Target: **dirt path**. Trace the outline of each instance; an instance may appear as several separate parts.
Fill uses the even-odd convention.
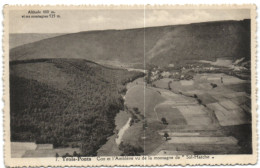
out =
[[[115,141],[116,141],[117,145],[119,145],[121,143],[122,139],[123,136],[125,132],[130,126],[130,124],[131,118],[129,118],[125,125],[119,130],[118,135]]]

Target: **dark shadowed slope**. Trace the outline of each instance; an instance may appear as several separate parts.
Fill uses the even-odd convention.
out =
[[[242,21],[235,21],[215,22],[201,23],[186,25],[164,27],[160,38],[156,42],[151,49],[148,45],[146,54],[147,58],[150,62],[160,64],[175,63],[182,60],[198,59],[215,61],[217,57],[218,58],[225,58],[234,60],[235,59],[243,57],[250,59],[250,20],[246,20]],[[158,27],[156,33],[156,29],[151,28],[150,33],[148,28],[146,32],[147,36],[147,41],[152,40],[150,41],[154,41],[151,34],[155,34],[159,31]]]
[[[110,30],[98,31],[82,32],[60,36],[53,38],[43,40],[33,43],[14,48],[10,52],[10,59],[13,60],[32,59],[43,58],[82,58],[96,61],[101,60],[118,61],[124,63],[142,63],[144,60],[144,52],[147,60],[147,62],[162,65],[173,63],[186,59],[197,59],[214,60],[217,58],[227,57],[234,60],[234,59],[244,57],[250,60],[250,20],[244,20],[242,21],[225,21],[200,23],[184,25],[168,26],[123,30]],[[144,42],[145,44],[145,51],[144,48]]]

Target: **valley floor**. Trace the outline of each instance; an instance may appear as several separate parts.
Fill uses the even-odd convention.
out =
[[[251,143],[251,102],[250,93],[246,92],[250,86],[250,82],[223,74],[197,74],[193,80],[187,81],[172,81],[172,79],[166,78],[157,81],[153,83],[153,87],[144,83],[143,78],[139,78],[132,82],[127,84],[127,92],[124,96],[126,109],[117,114],[115,121],[116,126],[115,130],[115,134],[108,138],[108,141],[98,151],[98,156],[110,156],[121,155],[122,151],[118,149],[121,142],[129,144],[133,146],[143,148],[145,155],[173,155],[196,154],[248,154],[252,152]],[[28,144],[23,143],[20,147],[25,145],[24,149],[12,148],[17,150],[13,152],[15,156],[21,157],[26,157],[31,156],[29,151],[36,150],[38,146],[32,145],[28,146],[35,146],[35,149],[27,148]],[[54,156],[56,149],[46,149],[45,152],[49,150],[51,156]],[[129,112],[132,108],[137,108],[141,114]],[[134,114],[140,120],[130,122]],[[167,124],[163,124],[161,118],[166,118]],[[212,83],[217,84],[214,89],[210,84]],[[69,149],[60,149],[63,153]],[[169,135],[166,140],[165,133]],[[40,157],[42,150],[38,151]],[[219,80],[223,77],[223,83]],[[169,89],[169,81],[171,81],[170,85],[171,89]],[[26,152],[21,152],[26,149]],[[68,150],[72,152],[73,149]],[[12,145],[18,145],[14,143]]]

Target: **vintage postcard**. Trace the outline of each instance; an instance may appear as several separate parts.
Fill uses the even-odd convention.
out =
[[[150,166],[177,165],[218,165],[253,164],[257,163],[256,93],[256,5],[212,5],[154,6],[150,5],[122,6],[7,6],[3,8],[4,14],[4,96],[5,106],[4,111],[5,165],[10,167],[25,166]]]

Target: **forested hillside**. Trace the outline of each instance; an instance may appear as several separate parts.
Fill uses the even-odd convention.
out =
[[[227,58],[233,60],[244,57],[248,60],[250,59],[250,20],[243,20],[241,21],[223,21],[199,23],[195,23],[191,24],[143,28],[123,30],[107,30],[82,32],[64,35],[47,39],[17,47],[10,50],[10,60],[17,60],[47,58],[81,58],[96,61],[115,61],[123,63],[129,63],[140,66],[144,61],[144,55],[147,63],[162,65],[167,65],[171,63],[178,63],[184,60],[206,60],[215,61],[216,58]]]
[[[10,63],[10,90],[11,124],[11,141],[30,141],[38,143],[52,143],[56,147],[64,147],[69,146],[76,147],[80,147],[83,155],[91,156],[95,155],[100,146],[104,144],[108,137],[112,135],[115,126],[114,119],[116,114],[123,109],[124,103],[121,95],[125,93],[126,89],[124,84],[137,78],[143,76],[143,73],[105,67],[92,62],[80,59],[42,59],[38,60],[15,61]]]

